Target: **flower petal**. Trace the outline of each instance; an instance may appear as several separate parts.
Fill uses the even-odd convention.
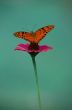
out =
[[[50,46],[42,45],[43,46],[39,46],[39,52],[47,52],[49,50],[54,49]]]
[[[28,51],[29,44],[18,44],[16,48],[14,49],[17,50],[24,51]]]

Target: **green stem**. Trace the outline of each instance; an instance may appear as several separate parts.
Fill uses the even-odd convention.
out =
[[[42,110],[41,102],[40,91],[38,78],[37,70],[36,65],[35,56],[31,56],[32,58],[33,65],[35,73],[36,83],[37,87],[38,97],[39,106],[39,110]]]

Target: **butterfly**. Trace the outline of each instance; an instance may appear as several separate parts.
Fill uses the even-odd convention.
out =
[[[39,43],[40,41],[41,40],[45,37],[47,33],[51,31],[54,27],[54,25],[50,25],[43,27],[39,29],[34,32],[15,32],[14,34],[16,37],[24,39],[30,42],[31,43]]]

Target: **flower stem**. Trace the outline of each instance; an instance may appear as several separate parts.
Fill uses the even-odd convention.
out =
[[[31,56],[32,58],[33,65],[35,74],[36,82],[37,88],[38,98],[39,106],[39,110],[42,110],[41,101],[40,92],[39,83],[37,71],[36,65],[35,56]]]

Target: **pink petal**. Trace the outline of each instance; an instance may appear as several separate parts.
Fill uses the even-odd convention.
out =
[[[25,51],[29,52],[28,51],[29,44],[18,44],[16,48],[14,49],[16,50]]]
[[[50,46],[42,45],[43,46],[39,46],[39,52],[47,52],[49,50],[54,49]]]
[[[52,47],[44,45],[38,47],[40,48],[37,50],[32,49],[31,51],[29,48],[28,48],[30,44],[18,44],[16,48],[14,49],[17,50],[29,52],[47,52],[49,50],[54,49]]]

